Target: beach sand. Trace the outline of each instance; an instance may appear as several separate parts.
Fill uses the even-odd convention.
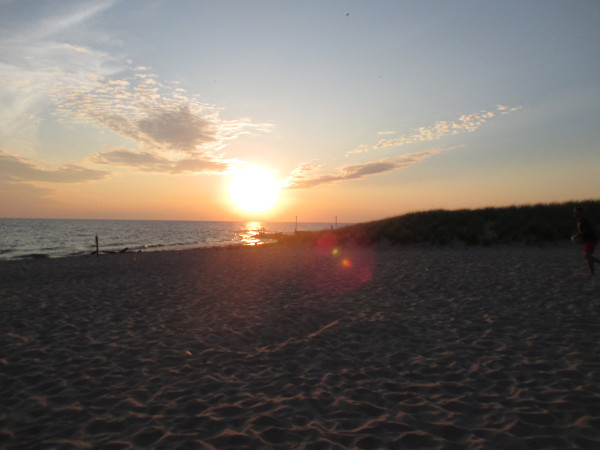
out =
[[[0,448],[158,448],[171,449],[216,448],[398,448],[451,449],[600,448],[600,278],[591,278],[578,246],[493,248],[370,248],[340,250],[277,246],[265,248],[213,249],[0,262]]]

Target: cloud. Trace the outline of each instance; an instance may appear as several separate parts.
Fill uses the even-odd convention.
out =
[[[112,149],[95,155],[92,159],[95,163],[108,165],[119,166],[150,167],[162,163],[161,159],[151,153],[145,152],[135,152],[124,148],[122,149]]]
[[[13,199],[15,195],[21,196],[26,195],[32,198],[40,198],[52,193],[53,190],[45,188],[22,182],[0,180],[0,194],[5,194],[2,199],[3,202]]]
[[[289,189],[304,189],[326,184],[363,178],[374,175],[408,167],[442,152],[461,147],[455,146],[444,148],[438,148],[391,157],[374,161],[344,166],[339,169],[337,173],[321,175],[314,175],[319,166],[315,163],[303,164],[291,172],[284,186]],[[434,141],[448,135],[454,135],[467,132],[473,132],[493,118],[497,113],[508,114],[521,109],[521,107],[510,107],[498,105],[496,111],[485,111],[464,115],[453,121],[438,121],[434,125],[416,128],[412,134],[391,138],[380,139],[375,145],[362,144],[346,155],[358,154],[390,147],[398,147],[410,144]],[[396,134],[391,131],[379,131],[378,136]]]
[[[443,152],[462,147],[460,146],[437,148],[387,158],[374,161],[343,166],[336,173],[320,175],[315,174],[320,167],[317,162],[304,163],[292,171],[285,182],[284,187],[288,189],[303,189],[328,184],[362,178],[409,167],[425,159]],[[374,145],[360,145],[354,150],[347,153],[347,155],[358,154],[390,147],[397,147],[410,144],[433,141],[446,136],[475,131],[484,124],[495,117],[496,113],[507,114],[520,110],[522,107],[510,107],[498,105],[496,111],[485,111],[464,115],[453,121],[438,121],[434,125],[416,128],[413,134],[390,138],[381,139]],[[377,135],[384,136],[396,133],[392,131],[380,131]]]
[[[362,145],[347,154],[353,154],[364,153],[373,150],[377,150],[389,147],[397,147],[415,143],[427,142],[439,139],[448,135],[455,135],[467,132],[473,132],[493,118],[494,118],[497,112],[503,115],[520,110],[522,107],[508,107],[499,105],[496,111],[482,111],[475,113],[460,116],[457,120],[451,121],[438,121],[432,126],[427,126],[416,128],[412,134],[391,138],[381,139],[374,145]],[[377,134],[391,134],[388,132],[381,132]]]
[[[55,169],[49,169],[41,167],[29,159],[13,155],[3,150],[0,150],[0,176],[4,181],[15,182],[32,182],[30,181],[57,183],[76,183],[100,180],[106,178],[110,172],[90,169],[82,166],[71,164],[63,165]]]
[[[522,109],[522,106],[514,107],[509,107],[502,105],[498,105],[497,108],[498,111],[503,115],[509,114],[513,112],[518,111]]]
[[[170,160],[167,158],[161,157],[149,152],[136,152],[128,149],[118,148],[102,152],[92,158],[94,163],[113,166],[132,167],[145,172],[155,172],[175,174],[190,173],[218,173],[225,172],[229,166],[228,164],[220,161],[212,161],[205,158],[185,158],[177,160]]]
[[[143,151],[178,157],[184,154],[197,159],[204,155],[210,160],[214,160],[214,154],[222,148],[226,141],[237,138],[251,129],[265,131],[269,126],[265,124],[255,124],[247,119],[231,120],[221,119],[218,111],[214,106],[202,103],[190,96],[181,88],[156,81],[155,76],[147,73],[130,73],[126,76],[119,78],[93,77],[93,84],[89,87],[74,83],[64,83],[57,86],[53,93],[58,112],[66,119],[101,125],[112,131],[137,143]]]
[[[188,106],[182,106],[177,109],[160,111],[151,114],[145,119],[138,123],[139,130],[158,143],[167,145],[174,148],[185,150],[192,148],[196,148],[205,144],[213,144],[217,138],[217,132],[215,125],[205,118],[193,114]]]
[[[271,126],[267,124],[256,124],[247,119],[231,120],[221,119],[215,106],[204,104],[189,95],[181,88],[157,82],[154,75],[147,73],[135,73],[131,70],[122,77],[114,78],[89,73],[76,78],[67,76],[48,85],[46,91],[54,102],[56,113],[63,121],[98,125],[132,141],[138,145],[139,151],[130,151],[126,158],[111,150],[99,153],[95,159],[98,163],[127,167],[138,170],[170,173],[226,171],[228,166],[222,162],[221,150],[227,142],[253,130],[266,133]],[[25,109],[40,98],[39,92],[31,95],[13,95],[15,116],[23,118]],[[35,121],[10,122],[10,117],[4,119],[4,130],[11,133],[20,125],[23,131],[26,124],[30,133]],[[19,91],[23,94],[34,83],[24,83]],[[31,99],[27,104],[24,99]]]
[[[179,87],[158,82],[152,74],[130,72],[128,76],[120,78],[95,78],[91,90],[76,84],[59,85],[54,94],[58,112],[67,120],[72,120],[100,125],[138,144],[139,150],[122,154],[123,150],[101,152],[94,160],[102,164],[120,165],[142,171],[164,172],[173,174],[188,172],[225,172],[229,166],[222,162],[223,158],[221,151],[227,142],[252,131],[267,132],[270,124],[256,124],[247,119],[227,120],[220,118],[218,110],[213,105],[203,104]]]
[[[117,51],[104,50],[80,44],[70,44],[57,41],[56,37],[68,31],[81,33],[81,27],[88,20],[117,3],[111,0],[70,5],[51,18],[33,14],[29,23],[4,34],[0,42],[0,97],[7,106],[0,113],[0,133],[7,135],[34,136],[39,122],[30,118],[51,111],[67,124],[89,124],[107,129],[137,144],[140,166],[133,165],[134,157],[122,159],[123,166],[143,171],[162,169],[168,173],[226,170],[221,152],[227,142],[251,132],[267,132],[270,124],[256,124],[248,119],[224,120],[215,106],[201,102],[176,84],[161,83],[146,67],[134,65]],[[96,160],[115,165],[120,160],[109,150],[98,155]],[[155,158],[151,164],[147,162],[148,154]]]
[[[52,110],[53,95],[59,86],[68,83],[79,86],[83,90],[85,86],[91,87],[91,72],[96,77],[106,77],[118,73],[126,67],[126,63],[114,52],[90,48],[83,45],[72,45],[64,42],[65,34],[78,26],[84,26],[86,21],[113,5],[115,1],[98,1],[55,4],[50,15],[44,7],[24,4],[22,17],[27,17],[26,21],[20,20],[4,21],[5,28],[0,32],[0,97],[4,106],[0,110],[0,133],[25,137],[34,135],[40,122],[31,119]]]
[[[48,14],[48,10],[37,6],[30,9],[29,14],[32,18],[37,19],[30,26],[19,24],[21,28],[20,33],[11,33],[12,36],[26,42],[30,43],[38,41],[51,39],[57,34],[73,28],[85,22],[100,13],[112,7],[118,1],[114,0],[95,0],[93,1],[81,1],[69,3],[65,2],[57,3],[53,10],[54,14]],[[26,4],[23,8],[27,8]]]
[[[315,163],[307,163],[300,166],[292,172],[286,181],[285,188],[290,189],[302,189],[311,188],[322,185],[345,181],[360,179],[379,174],[409,167],[427,158],[459,147],[451,147],[447,148],[436,148],[418,152],[411,153],[370,162],[348,165],[340,168],[337,173],[321,175],[312,175],[320,167]]]

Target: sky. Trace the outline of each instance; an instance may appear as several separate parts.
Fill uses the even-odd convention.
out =
[[[473,208],[597,199],[600,191],[600,8],[598,0],[455,0],[373,0],[213,0],[0,0],[0,217],[207,220],[319,221],[362,222],[423,210]],[[262,212],[247,212],[231,201],[228,189],[238,169],[256,166],[270,171],[281,188],[276,205]]]

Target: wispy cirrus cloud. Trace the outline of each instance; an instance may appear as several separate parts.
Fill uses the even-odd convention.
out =
[[[0,33],[4,39],[32,43],[53,39],[60,33],[71,29],[84,23],[98,14],[109,9],[121,0],[84,0],[82,1],[64,1],[55,3],[52,8],[45,8],[37,2],[22,5],[23,10],[30,19],[28,23],[9,21],[3,25],[4,33]]]
[[[405,135],[381,139],[374,145],[362,145],[346,154],[358,154],[390,147],[397,147],[417,143],[433,141],[449,135],[455,135],[463,133],[473,132],[496,116],[498,113],[505,115],[521,109],[521,107],[510,107],[498,105],[495,111],[487,111],[485,110],[460,116],[457,120],[443,121],[438,121],[434,125],[416,128],[412,134]],[[393,133],[388,131],[377,133],[388,135]]]
[[[0,134],[7,136],[17,136],[24,141],[34,136],[43,115],[48,111],[52,111],[52,93],[58,84],[68,82],[82,86],[90,83],[90,73],[96,76],[109,76],[120,72],[126,65],[124,59],[106,50],[67,43],[67,36],[72,29],[85,27],[87,21],[113,5],[116,1],[58,2],[52,10],[36,3],[22,3],[20,20],[11,20],[10,14],[0,20],[0,97],[4,106],[0,110]]]
[[[406,168],[440,153],[462,147],[458,146],[436,148],[394,156],[373,161],[341,166],[335,173],[323,174],[316,173],[322,167],[316,162],[303,163],[293,170],[284,182],[284,187],[288,189],[305,189],[327,184],[364,178],[370,176]],[[345,155],[359,154],[390,147],[395,147],[438,140],[446,136],[475,131],[498,114],[504,115],[520,110],[522,107],[510,107],[498,105],[495,111],[485,111],[461,116],[455,121],[438,121],[434,125],[416,128],[412,134],[381,139],[374,145],[363,144]],[[377,133],[380,136],[388,136],[398,133],[391,131],[382,131]]]
[[[10,19],[10,15],[0,18],[0,96],[2,103],[0,110],[0,136],[6,145],[14,143],[35,153],[37,131],[46,112],[52,110],[52,93],[58,84],[70,79],[72,84],[84,85],[90,82],[89,72],[100,76],[106,76],[119,72],[123,66],[123,61],[105,51],[69,44],[64,39],[71,29],[86,25],[86,21],[112,6],[116,1],[101,1],[89,2],[62,2],[50,10],[37,3],[19,3],[21,20]],[[18,199],[25,195],[40,199],[53,192],[49,187],[40,187],[37,183],[83,183],[106,179],[111,172],[87,167],[81,164],[52,165],[42,160],[36,160],[0,149],[0,191],[16,194]]]
[[[92,161],[98,164],[125,167],[132,167],[140,171],[147,172],[157,172],[173,174],[190,173],[221,173],[227,171],[229,167],[229,163],[197,158],[185,158],[176,160],[172,160],[149,152],[138,152],[123,148],[115,148],[99,153],[92,158]]]
[[[99,164],[128,167],[133,170],[178,173],[186,171],[212,172],[227,169],[222,151],[227,142],[250,132],[264,132],[269,129],[269,124],[255,124],[250,119],[224,120],[214,105],[203,103],[175,84],[162,83],[146,67],[136,67],[123,56],[89,46],[61,42],[59,36],[112,6],[116,1],[103,1],[69,5],[53,18],[39,17],[23,29],[0,39],[0,46],[3,55],[0,59],[1,80],[0,95],[9,106],[0,116],[0,132],[13,135],[19,127],[21,136],[31,135],[36,125],[35,116],[42,111],[51,110],[67,124],[84,123],[102,127],[131,141],[133,147],[128,150],[128,158],[117,158],[110,148],[91,159]],[[148,162],[148,154],[154,158],[153,165]],[[134,165],[135,160],[143,163],[139,167]],[[130,156],[139,152],[139,158]]]
[[[254,130],[265,131],[269,126],[265,124],[254,124],[249,119],[227,120],[220,118],[218,110],[214,106],[201,103],[178,87],[158,82],[152,74],[132,70],[129,76],[117,79],[99,78],[94,80],[92,89],[66,83],[57,86],[53,94],[60,114],[70,120],[99,124],[113,132],[129,139],[138,145],[138,152],[145,157],[139,159],[145,161],[150,153],[157,160],[175,163],[184,160],[198,160],[197,167],[226,167],[222,164],[223,156],[220,151],[226,142]],[[120,159],[100,157],[95,162],[116,165]],[[157,163],[157,170],[165,166]],[[140,170],[149,170],[146,164]],[[129,157],[128,162],[135,161]]]
[[[109,176],[109,172],[105,171],[90,169],[80,165],[70,164],[62,165],[56,168],[48,168],[40,166],[38,162],[18,156],[13,155],[3,150],[0,150],[0,177],[3,181],[18,182],[30,182],[35,181],[39,182],[60,183],[77,183],[100,180]]]
[[[111,150],[99,153],[93,162],[114,166],[122,166],[143,171],[165,172],[173,174],[191,171],[211,173],[228,170],[222,150],[226,143],[250,132],[268,132],[270,124],[257,124],[248,119],[226,120],[221,118],[216,107],[202,103],[177,86],[159,82],[154,75],[146,72],[144,68],[132,68],[127,76],[113,78],[89,76],[94,80],[90,87],[74,83],[59,83],[53,91],[58,113],[66,119],[100,125],[119,135],[129,139],[137,145],[137,149],[128,149],[126,159],[122,150],[116,153]],[[136,160],[142,162],[140,166],[135,165]],[[150,155],[153,159],[152,165],[149,160]],[[134,157],[139,152],[139,158]]]
[[[459,147],[450,147],[448,148],[436,148],[363,163],[352,164],[341,167],[334,173],[320,175],[315,173],[320,167],[317,163],[305,163],[301,165],[292,172],[286,181],[284,187],[288,189],[305,189],[328,184],[365,178],[371,176],[397,170],[406,168],[420,162],[425,159]]]
[[[518,111],[522,109],[522,106],[514,107],[510,107],[502,105],[498,105],[497,108],[498,112],[503,115],[509,114],[513,112]]]

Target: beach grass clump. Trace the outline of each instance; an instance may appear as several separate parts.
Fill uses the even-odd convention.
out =
[[[392,245],[471,246],[490,246],[504,244],[546,245],[567,241],[576,230],[572,212],[573,206],[578,205],[583,207],[588,218],[595,224],[600,224],[600,200],[588,200],[584,201],[501,207],[491,207],[476,209],[446,210],[442,209],[409,213],[400,216],[342,227],[331,231],[340,243],[349,242],[362,245],[369,245],[383,243]],[[285,238],[286,242],[304,244],[315,242],[322,232],[303,232]]]

